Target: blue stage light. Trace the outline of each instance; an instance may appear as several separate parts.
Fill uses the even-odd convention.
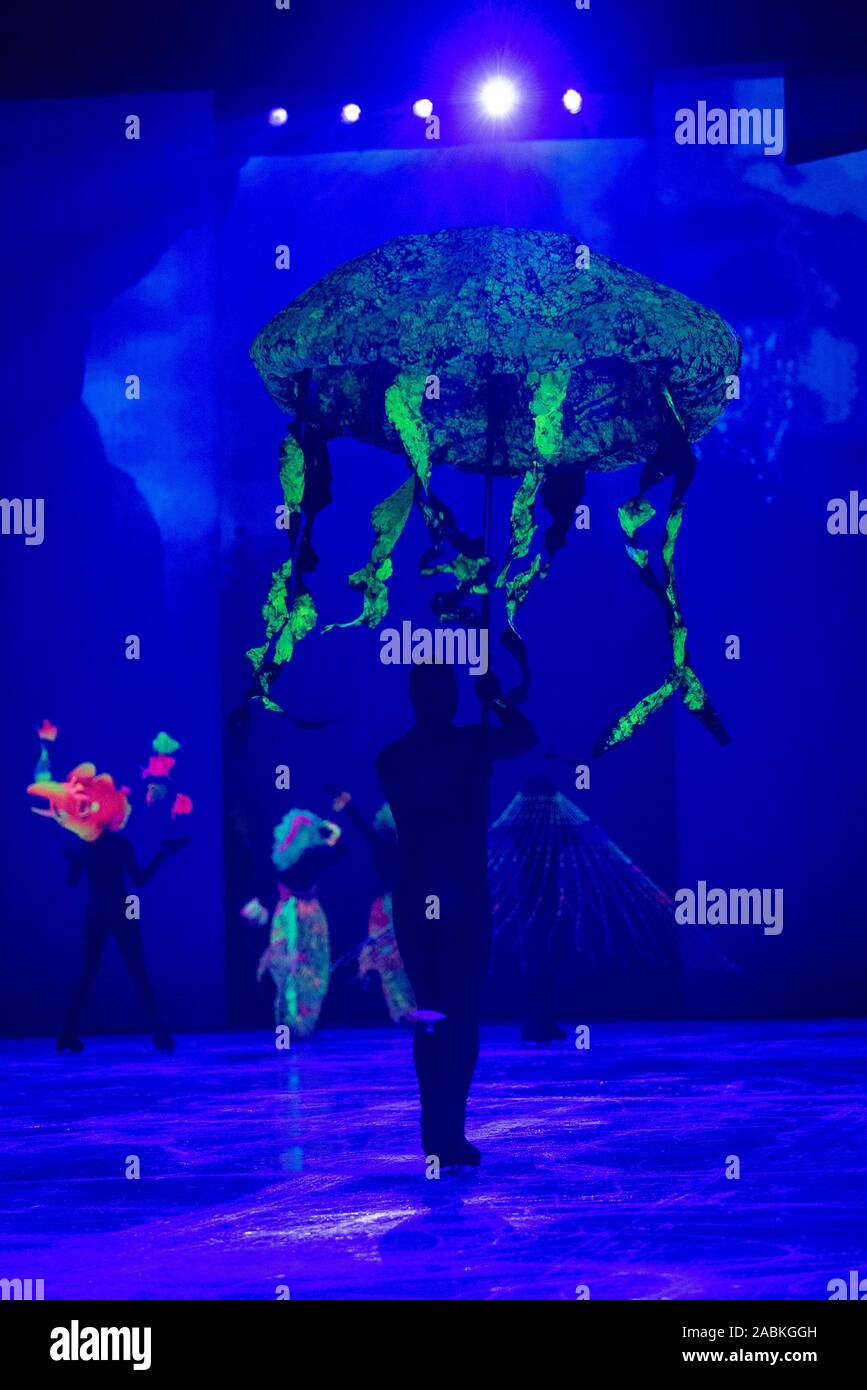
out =
[[[360,119],[361,113],[361,107],[354,103],[350,103],[343,106],[340,113],[341,119],[344,123],[355,123]]]
[[[423,119],[429,118],[433,111],[433,104],[430,100],[425,98],[416,100],[413,104],[412,110],[415,115]]]
[[[271,126],[278,127],[282,126],[288,121],[288,113],[285,108],[272,108],[268,113],[268,122]]]
[[[518,93],[514,83],[506,77],[496,76],[485,81],[479,92],[479,100],[486,114],[495,119],[506,117],[512,112],[518,102]]]
[[[570,114],[579,114],[583,105],[583,100],[579,92],[574,89],[568,89],[564,94],[562,100],[564,106]]]

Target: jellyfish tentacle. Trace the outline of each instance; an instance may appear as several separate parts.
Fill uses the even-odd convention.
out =
[[[640,700],[628,711],[613,723],[606,732],[597,742],[593,753],[598,754],[626,740],[647,721],[650,716],[661,708],[679,687],[679,681],[670,676],[661,686]]]
[[[427,491],[430,477],[430,444],[426,424],[420,414],[428,374],[420,371],[400,372],[384,393],[384,413],[398,434],[412,469],[412,476],[372,509],[371,521],[374,537],[370,561],[348,577],[348,584],[362,593],[362,611],[356,618],[343,622],[333,622],[323,628],[323,632],[357,626],[363,623],[371,627],[377,627],[388,613],[388,583],[393,573],[392,553],[405,527],[418,488]]]
[[[510,521],[510,547],[506,562],[496,581],[497,587],[505,588],[507,627],[499,639],[516,661],[521,673],[521,682],[509,695],[518,702],[526,698],[530,685],[530,667],[525,644],[516,626],[517,613],[537,580],[546,578],[554,555],[564,544],[569,517],[583,492],[584,472],[553,463],[563,450],[563,406],[571,377],[571,367],[565,362],[544,373],[532,372],[526,380],[531,391],[530,412],[533,418],[533,437],[535,456],[532,467],[525,474],[513,499]],[[544,538],[545,556],[537,550],[530,561],[513,574],[512,565],[516,559],[527,559],[537,528],[536,503],[540,495],[552,516],[553,525],[546,530]],[[561,483],[552,481],[559,473]],[[564,512],[568,501],[568,515]]]
[[[682,492],[676,499],[674,495],[666,523],[666,529],[663,547],[663,561],[666,573],[665,598],[674,655],[674,669],[679,675],[678,687],[686,708],[700,719],[714,736],[722,743],[728,742],[728,735],[717,712],[711,703],[702,683],[690,663],[687,645],[687,631],[677,594],[673,554],[684,516],[684,502]]]
[[[505,564],[496,579],[496,588],[506,590],[506,611],[510,629],[515,630],[515,613],[526,597],[532,581],[540,571],[541,557],[537,554],[516,576],[510,577],[513,561],[526,559],[536,531],[536,499],[542,486],[543,470],[538,460],[534,460],[532,468],[527,469],[512,499],[512,510],[509,519],[509,551]]]
[[[428,377],[427,368],[399,373],[385,392],[385,414],[397,432],[419,485],[414,496],[432,541],[431,549],[421,558],[420,572],[424,575],[452,574],[456,580],[454,591],[435,594],[432,602],[435,612],[443,619],[456,619],[466,615],[461,603],[467,595],[487,592],[489,561],[481,552],[480,544],[467,537],[457,526],[451,510],[431,491],[430,484],[432,464],[429,433],[421,413]],[[446,541],[454,549],[454,557],[448,560],[439,558]]]
[[[369,562],[349,576],[350,587],[361,591],[363,605],[361,613],[355,618],[346,622],[329,624],[323,628],[323,632],[365,624],[375,628],[385,617],[388,611],[388,582],[393,573],[392,553],[406,525],[418,486],[416,475],[406,479],[394,492],[374,507],[371,513],[371,523],[374,533],[374,541]]]
[[[543,474],[541,465],[536,460],[531,468],[526,471],[513,499],[510,517],[510,558],[524,558],[528,553],[536,528],[535,503],[541,487]]]
[[[667,410],[663,416],[663,437],[657,466],[674,473],[673,487],[662,552],[665,571],[665,603],[672,639],[675,667],[680,676],[678,687],[685,705],[722,744],[728,743],[729,737],[720,717],[710,701],[702,683],[692,667],[687,646],[687,630],[677,594],[674,560],[675,547],[683,521],[686,492],[695,470],[696,460],[688,440],[682,420],[668,388],[663,386],[662,393]]]
[[[306,464],[305,485],[300,509],[301,522],[296,554],[296,589],[306,586],[306,576],[315,569],[318,563],[318,556],[313,545],[313,529],[319,513],[332,502],[332,475],[327,440],[308,426],[305,430],[304,448]]]
[[[456,581],[452,590],[436,592],[431,601],[431,608],[441,621],[475,621],[475,614],[465,602],[471,595],[487,594],[490,580],[490,558],[485,554],[482,539],[470,537],[458,527],[451,509],[431,490],[425,495],[417,491],[416,501],[432,542],[431,546],[421,557],[419,568],[422,576],[452,575]],[[453,553],[447,558],[442,558],[443,549],[447,544]]]
[[[280,479],[284,502],[284,525],[289,534],[291,551],[289,556],[272,574],[268,596],[262,610],[265,626],[265,642],[245,653],[251,663],[259,690],[259,697],[267,708],[281,712],[281,708],[270,696],[271,683],[278,668],[291,658],[296,643],[314,628],[318,616],[312,596],[303,584],[304,569],[310,567],[310,553],[299,564],[291,590],[295,560],[304,526],[308,528],[308,549],[312,519],[305,522],[303,516],[308,470],[312,455],[299,443],[297,425],[287,435],[280,449]]]
[[[399,373],[395,380],[384,392],[385,415],[395,429],[424,492],[428,492],[431,472],[430,441],[426,424],[421,414],[421,406],[424,396],[427,379],[426,371],[419,370]]]
[[[510,517],[510,543],[506,561],[495,582],[495,587],[505,589],[508,629],[515,642],[522,642],[515,625],[515,616],[537,577],[543,577],[547,569],[538,553],[515,574],[510,573],[515,559],[526,559],[536,530],[535,504],[542,485],[544,467],[536,460],[532,467],[525,472],[513,499]],[[513,642],[509,647],[514,650]]]
[[[521,682],[508,693],[511,700],[519,703],[526,699],[530,688],[531,676],[526,644],[518,631],[514,620],[518,609],[525,600],[536,578],[545,578],[549,572],[555,555],[564,545],[578,505],[583,497],[586,480],[586,471],[578,465],[562,463],[543,473],[539,495],[551,518],[551,523],[544,532],[544,558],[537,553],[530,567],[506,582],[509,622],[499,640],[517,663],[521,673]]]
[[[459,581],[454,595],[437,594],[434,600],[443,614],[460,607],[456,593],[470,586],[476,578],[459,544],[455,543],[457,554],[453,563],[433,563],[433,556],[439,556],[444,540],[459,536],[451,511],[430,492],[431,467],[430,440],[426,424],[421,413],[427,381],[427,369],[400,372],[384,394],[385,415],[398,434],[418,484],[413,494],[433,543],[431,551],[421,558],[420,567],[421,574],[455,573]]]
[[[300,514],[305,488],[307,463],[304,451],[293,430],[290,430],[280,447],[280,464],[279,477],[286,510],[290,518]]]
[[[535,580],[546,576],[551,561],[544,562],[539,553],[513,577],[509,577],[514,560],[527,558],[536,529],[535,503],[542,487],[547,466],[562,453],[564,441],[563,432],[563,406],[571,377],[571,366],[563,362],[547,372],[530,372],[526,384],[531,391],[530,413],[533,418],[533,438],[535,457],[532,468],[525,473],[513,499],[510,523],[510,546],[506,563],[496,581],[497,587],[505,587],[508,625],[517,638],[515,619],[517,610],[525,600]]]
[[[665,405],[659,452],[646,466],[642,474],[639,494],[622,505],[617,513],[627,539],[627,553],[639,569],[641,579],[658,598],[663,608],[672,644],[673,665],[667,680],[652,693],[636,703],[627,713],[613,723],[596,744],[595,751],[599,753],[624,741],[678,691],[687,709],[698,717],[720,742],[727,743],[728,736],[720,718],[690,662],[686,643],[687,630],[677,594],[674,561],[675,548],[683,520],[686,492],[695,467],[695,459],[668,389],[662,388]],[[649,551],[635,543],[636,532],[655,515],[655,510],[645,495],[647,488],[673,475],[673,484],[662,549],[665,580],[661,581],[650,566]]]

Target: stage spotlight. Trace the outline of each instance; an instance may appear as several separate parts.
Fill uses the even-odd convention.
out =
[[[488,79],[483,85],[479,93],[479,99],[483,108],[487,114],[493,118],[501,118],[509,115],[517,104],[518,94],[514,83],[507,78],[499,76]]]
[[[274,108],[269,111],[267,119],[270,125],[276,127],[284,126],[288,119],[288,112],[283,108]]]
[[[571,114],[578,114],[581,110],[583,104],[583,100],[579,92],[574,89],[569,89],[564,94],[562,99],[564,107]]]
[[[422,119],[426,119],[430,117],[433,111],[433,103],[428,99],[419,99],[414,102],[412,109],[414,114]]]
[[[356,103],[350,103],[343,106],[340,114],[341,120],[345,123],[354,123],[359,120],[361,113],[361,109]]]

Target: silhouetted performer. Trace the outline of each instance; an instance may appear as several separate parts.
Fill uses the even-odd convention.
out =
[[[416,1024],[413,1049],[422,1109],[422,1144],[425,1155],[437,1155],[442,1165],[479,1164],[479,1150],[464,1137],[467,1098],[478,1056],[480,999],[490,951],[491,919],[487,877],[487,836],[489,780],[492,760],[520,755],[532,748],[537,738],[529,721],[502,698],[496,676],[473,677],[477,692],[498,717],[502,727],[455,726],[459,691],[453,666],[420,664],[410,671],[410,697],[416,713],[416,726],[381,752],[376,766],[395,819],[398,851],[393,899],[395,935],[422,1016]],[[440,1020],[424,1019],[425,1013],[446,1015]]]
[[[174,1042],[162,1023],[153,988],[146,970],[142,935],[138,921],[128,919],[126,914],[127,880],[136,888],[144,886],[168,856],[188,842],[188,836],[165,841],[150,865],[143,869],[139,866],[132,844],[123,832],[102,834],[95,842],[80,844],[70,857],[69,881],[73,886],[85,875],[88,888],[88,902],[84,927],[82,971],[64,1020],[57,1044],[58,1050],[81,1051],[84,1046],[78,1034],[79,1017],[87,995],[97,975],[108,938],[114,935],[128,971],[136,987],[156,1046],[162,1051],[173,1051]]]

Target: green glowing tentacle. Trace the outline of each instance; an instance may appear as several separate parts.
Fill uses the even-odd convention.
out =
[[[667,611],[667,617],[671,634],[675,669],[682,670],[685,662],[686,638],[686,630],[676,593],[674,566],[674,552],[676,541],[683,521],[683,503],[674,504],[666,520],[665,537],[662,554],[666,573],[665,600]]]
[[[525,600],[535,580],[547,576],[549,564],[538,554],[514,576],[509,577],[513,561],[527,557],[536,529],[535,504],[544,479],[545,465],[558,456],[563,449],[563,406],[571,375],[571,368],[565,364],[549,372],[530,375],[528,384],[533,390],[530,407],[534,422],[534,447],[537,454],[533,469],[526,472],[513,500],[510,523],[510,548],[506,562],[496,581],[497,587],[505,587],[507,616],[510,628],[514,631],[516,612]]]
[[[544,577],[548,566],[543,566],[540,554],[536,553],[531,562],[520,569],[516,575],[509,577],[513,561],[527,557],[536,528],[535,504],[544,476],[542,467],[538,462],[533,470],[526,472],[513,499],[510,521],[510,546],[507,560],[496,581],[496,587],[504,587],[506,592],[506,609],[509,626],[514,630],[514,621],[517,610],[525,600],[534,580],[539,576]]]
[[[618,516],[621,526],[628,538],[632,540],[636,531],[656,514],[654,509],[647,499],[640,495],[629,500],[618,509]]]
[[[304,591],[298,592],[290,607],[288,586],[292,575],[293,563],[291,555],[272,573],[270,589],[262,613],[265,623],[265,642],[259,646],[249,649],[246,654],[252,665],[261,693],[260,697],[267,708],[280,711],[280,707],[269,697],[270,685],[275,668],[290,660],[296,643],[314,628],[318,619],[312,595]],[[280,454],[280,480],[286,511],[284,521],[288,522],[300,513],[304,497],[306,468],[304,452],[291,432],[282,443]],[[273,643],[273,654],[269,662],[268,655]]]
[[[543,480],[543,469],[537,464],[532,470],[525,473],[513,500],[510,519],[510,558],[522,558],[527,555],[536,529],[536,524],[534,507]]]
[[[698,716],[722,743],[729,738],[700,681],[687,659],[687,631],[677,594],[674,563],[675,546],[682,526],[684,510],[683,494],[690,474],[680,476],[676,470],[674,492],[666,520],[662,554],[665,576],[664,586],[650,568],[648,550],[634,544],[635,533],[655,515],[655,510],[642,493],[626,502],[618,511],[621,526],[627,538],[627,553],[640,570],[642,579],[658,597],[663,607],[672,645],[672,669],[666,681],[655,691],[641,700],[611,726],[597,744],[597,751],[602,751],[624,741],[669,699],[677,690],[690,711]],[[682,430],[682,423],[668,391],[665,387],[662,395]]]
[[[534,581],[538,577],[545,577],[546,569],[543,565],[541,556],[538,552],[533,558],[531,564],[520,571],[512,578],[505,581],[506,599],[506,609],[509,625],[514,631],[514,618],[519,607],[523,604]]]
[[[457,583],[456,589],[464,593],[483,594],[487,592],[486,576],[489,564],[488,558],[484,556],[478,557],[471,556],[463,552],[458,552],[453,558],[435,563],[427,562],[420,566],[420,573],[426,577],[447,574],[455,576]]]
[[[618,510],[618,519],[627,538],[626,552],[642,573],[642,579],[657,595],[664,607],[673,647],[673,669],[666,681],[653,692],[640,700],[625,714],[613,723],[597,744],[597,751],[603,751],[625,741],[654,713],[658,711],[683,683],[683,675],[686,631],[676,605],[673,570],[673,550],[682,519],[682,504],[673,506],[666,523],[666,537],[663,549],[669,585],[664,589],[650,567],[648,550],[633,543],[637,531],[655,516],[655,510],[644,495],[640,494],[626,501]]]
[[[615,721],[606,734],[599,742],[602,750],[613,747],[629,738],[654,713],[661,708],[678,687],[678,682],[669,677],[657,690],[639,700],[628,712]]]
[[[727,737],[717,714],[710,702],[703,685],[687,661],[686,646],[687,633],[677,595],[674,565],[674,554],[675,546],[682,524],[684,507],[681,501],[673,505],[667,519],[665,540],[663,546],[663,559],[666,572],[666,583],[665,596],[671,614],[670,621],[675,669],[680,675],[679,686],[684,703],[691,712],[696,714],[721,741],[726,741]]]
[[[337,628],[354,627],[362,623],[375,628],[386,616],[388,609],[388,595],[387,584],[393,573],[392,552],[405,527],[412,505],[417,486],[416,476],[407,478],[392,494],[373,508],[371,517],[374,539],[370,561],[363,567],[349,576],[350,586],[361,591],[363,598],[362,612],[355,619],[342,623],[332,623],[323,628],[324,633]]]
[[[662,385],[662,394],[665,401],[681,430],[685,431],[684,421],[675,405],[669,389],[666,385]]]
[[[290,432],[281,445],[280,454],[280,481],[287,513],[291,515],[300,510],[305,488],[305,458],[301,446]]]
[[[427,377],[425,373],[406,372],[400,374],[385,393],[385,414],[396,430],[423,489],[427,493],[431,473],[430,444],[427,427],[421,415],[421,409]]]
[[[296,643],[315,628],[318,614],[312,597],[307,591],[297,595],[277,640],[275,648],[274,661],[276,665],[281,665],[290,660]]]
[[[450,508],[430,490],[426,495],[419,489],[416,494],[416,501],[433,544],[420,559],[420,572],[423,576],[452,575],[457,582],[452,590],[436,593],[430,603],[439,620],[455,622],[472,620],[472,612],[461,603],[469,595],[487,594],[490,574],[490,558],[484,554],[481,538],[472,539],[460,529]],[[449,558],[441,558],[444,545],[449,545],[453,553]]]

